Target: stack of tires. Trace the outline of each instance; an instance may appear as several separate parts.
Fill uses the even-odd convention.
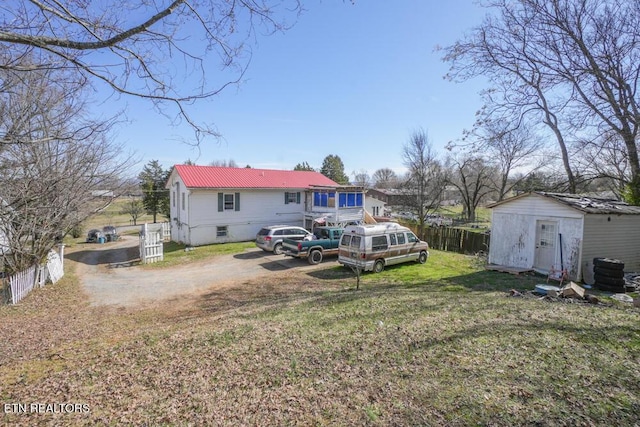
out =
[[[616,259],[604,258],[594,258],[594,279],[596,288],[605,291],[617,293],[625,293],[624,264],[622,261]]]

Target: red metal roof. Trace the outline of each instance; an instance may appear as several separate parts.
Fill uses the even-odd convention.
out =
[[[307,188],[311,186],[339,186],[336,182],[317,172],[309,171],[297,171],[223,167],[209,166],[175,165],[175,170],[188,188]]]

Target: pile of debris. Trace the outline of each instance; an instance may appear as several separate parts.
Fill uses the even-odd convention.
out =
[[[640,291],[640,274],[638,273],[626,273],[624,277],[626,290],[628,292]]]
[[[561,287],[542,284],[536,286],[534,291],[519,291],[512,288],[509,292],[509,296],[516,297],[535,297],[541,299],[571,303],[579,302],[584,303],[597,304],[601,304],[601,298],[595,295],[586,292],[585,288],[573,282],[569,283]],[[633,299],[632,297],[623,293],[624,294],[612,294],[611,298],[624,302],[633,303],[635,307],[640,307],[640,298]],[[640,282],[640,275],[636,275],[633,279]]]

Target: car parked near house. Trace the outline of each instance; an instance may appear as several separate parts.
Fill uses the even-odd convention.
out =
[[[315,265],[321,262],[325,256],[338,254],[338,247],[343,230],[343,228],[335,227],[318,227],[313,230],[313,236],[312,240],[303,239],[303,241],[297,241],[286,239],[283,242],[284,255],[298,258],[306,258],[309,264]]]
[[[102,232],[105,237],[107,242],[117,241],[119,237],[117,233],[117,230],[115,226],[107,226],[103,227]]]
[[[265,226],[256,234],[256,246],[266,251],[272,252],[279,255],[283,253],[283,240],[286,239],[301,241],[306,237],[310,237],[313,235],[310,232],[303,228],[298,226],[282,225]]]
[[[450,218],[446,217],[436,214],[427,214],[425,217],[425,223],[432,227],[439,227],[452,226],[454,221]]]
[[[92,229],[88,231],[86,241],[88,243],[96,243],[100,240],[99,239],[104,237],[104,235],[101,230],[97,229]]]
[[[427,260],[429,255],[427,243],[421,240],[408,228],[392,222],[370,225],[350,226],[346,227],[342,235],[339,246],[339,263],[346,266],[360,268],[364,271],[382,272],[385,266],[414,261],[424,264]]]

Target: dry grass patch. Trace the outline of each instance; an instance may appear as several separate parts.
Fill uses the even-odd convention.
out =
[[[324,269],[313,276],[296,272],[283,274],[279,281],[250,281],[228,287],[224,292],[210,292],[188,301],[172,302],[146,310],[96,309],[87,305],[73,277],[27,298],[20,307],[1,309],[3,402],[86,402],[92,411],[89,414],[4,414],[2,421],[11,424],[120,425],[634,425],[640,412],[640,326],[638,309],[549,302],[532,298],[507,298],[507,285],[523,284],[514,277],[492,272],[485,276],[473,266],[472,259],[458,257],[459,270],[453,268],[452,262],[432,263],[430,271],[415,270],[416,280],[390,284],[391,276],[366,275],[360,291],[353,290],[356,280],[342,269]],[[25,336],[6,330],[21,317],[35,330]],[[42,336],[38,345],[29,344],[37,328]],[[410,275],[403,269],[388,269],[385,274]],[[429,270],[429,266],[407,265],[406,268]]]

